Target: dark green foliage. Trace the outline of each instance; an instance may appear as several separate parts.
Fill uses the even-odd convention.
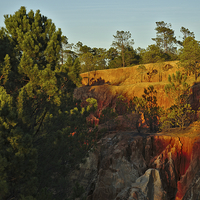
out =
[[[125,67],[126,67],[138,64],[139,62],[139,57],[136,52],[133,48],[133,47],[130,46],[126,48],[125,51],[124,60],[125,58]]]
[[[151,84],[147,89],[145,87],[144,92],[144,93],[142,96],[142,98],[135,97],[133,100],[134,104],[135,102],[136,109],[138,113],[141,112],[144,114],[145,121],[149,127],[151,132],[156,131],[158,131],[159,127],[159,119],[162,112],[162,108],[159,107],[157,103],[157,97],[156,99],[157,92]]]
[[[77,57],[74,61],[73,58],[70,56],[68,56],[68,58],[64,66],[66,66],[66,69],[68,73],[70,80],[74,81],[73,82],[76,86],[80,86],[81,84],[82,77],[80,75],[81,68],[79,58]]]
[[[39,159],[40,163],[43,167],[38,169],[39,180],[41,188],[45,187],[53,189],[58,192],[53,196],[57,199],[63,199],[66,194],[69,181],[67,176],[81,161],[85,157],[92,146],[95,132],[91,132],[87,134],[88,130],[87,129],[85,117],[81,113],[81,108],[76,107],[68,111],[59,111],[52,116],[52,114],[48,116],[44,123],[45,127],[45,134],[37,142],[41,144],[38,149],[39,155]]]
[[[184,76],[179,72],[181,71],[177,71],[176,74],[172,74],[172,76],[169,75],[168,80],[169,84],[165,85],[165,91],[167,95],[171,98],[171,100],[175,102],[174,105],[169,108],[162,117],[160,121],[162,125],[161,128],[162,129],[170,127],[179,127],[184,128],[182,127],[187,126],[194,120],[195,112],[196,111],[192,110],[190,103],[189,105],[190,86],[186,83],[187,77],[185,74]]]
[[[100,118],[100,123],[105,123],[109,121],[110,120],[115,119],[113,118],[117,117],[117,113],[115,112],[114,112],[113,108],[109,107],[108,107],[104,109],[103,108]]]
[[[121,56],[119,56],[114,59],[109,61],[108,68],[110,69],[114,68],[118,68],[122,67],[122,63],[121,59],[122,61]]]
[[[93,71],[94,69],[94,60],[93,60],[94,58],[92,53],[88,52],[83,54],[79,57],[79,58],[82,64],[81,65],[81,72],[86,72]]]
[[[159,21],[161,22],[156,22],[157,27],[154,29],[157,31],[156,36],[156,38],[152,38],[156,43],[158,47],[160,47],[164,53],[174,53],[175,48],[174,45],[175,44],[177,43],[176,38],[174,35],[174,31],[171,28],[171,24],[168,24],[163,21]]]
[[[177,41],[179,45],[183,46],[183,42],[187,37],[190,37],[195,38],[195,37],[194,33],[190,31],[191,30],[184,28],[186,27],[181,27],[180,31],[183,35],[183,39],[182,37],[183,41],[178,41]]]
[[[160,113],[160,108],[157,103],[157,97],[156,99],[157,92],[151,84],[147,89],[144,89],[144,95],[142,95],[143,100],[144,98],[145,104],[143,108],[144,110],[144,118],[147,119],[147,124],[149,125],[150,129],[150,131],[157,131],[158,129],[159,124],[158,120]]]
[[[186,103],[185,104],[181,103],[182,104],[175,104],[168,109],[166,111],[163,115],[160,120],[161,125],[161,129],[164,129],[174,127],[181,127],[182,129],[190,124],[194,121],[195,111],[193,110],[192,109],[191,105]]]
[[[73,91],[76,86],[80,84],[80,64],[78,59],[70,61],[66,64],[61,65],[60,61],[60,57],[62,50],[63,37],[59,28],[57,31],[55,26],[50,19],[41,15],[39,9],[35,14],[32,10],[27,14],[25,7],[21,7],[14,15],[5,15],[5,21],[6,29],[0,31],[1,49],[5,45],[6,53],[1,55],[0,66],[0,75],[1,79],[0,94],[0,191],[0,199],[63,199],[67,198],[67,190],[69,183],[68,177],[70,172],[78,165],[87,154],[95,142],[95,132],[88,132],[86,117],[90,114],[86,111],[83,111],[79,102],[73,99]]]
[[[189,30],[189,29],[184,28],[186,27],[181,27],[180,31],[181,31],[183,35],[183,39],[184,41],[187,37],[191,37],[195,38],[194,33],[190,31]]]
[[[119,56],[119,53],[116,48],[112,47],[107,51],[107,57],[109,60],[113,60]]]
[[[183,48],[180,51],[180,56],[179,54],[180,59],[180,63],[182,67],[184,67],[185,70],[187,74],[189,74],[193,73],[195,76],[195,80],[197,80],[200,69],[200,45],[198,41],[197,41],[192,37],[188,37],[184,40],[183,44]]]
[[[116,48],[112,47],[107,51],[108,67],[109,68],[117,68],[122,67],[122,60],[120,55]]]
[[[73,44],[69,44],[68,42],[68,38],[66,36],[62,36],[61,42],[62,40],[61,45],[60,58],[60,62],[62,65],[65,64],[65,63],[69,56],[73,58],[75,60],[77,57],[75,53],[75,52],[72,51]]]
[[[168,77],[168,81],[169,83],[165,85],[165,88],[164,88],[167,95],[173,99],[178,104],[182,102],[186,103],[188,101],[189,93],[189,88],[190,88],[186,81],[187,80],[187,76],[185,75],[183,76],[180,71],[177,71],[176,74],[172,74],[172,76],[169,75]]]
[[[0,139],[1,137],[0,150],[1,148],[0,154],[1,168],[0,175],[2,182],[2,187],[3,191],[1,198],[16,198],[23,194],[25,196],[33,195],[37,190],[36,184],[37,182],[37,178],[34,174],[37,168],[37,149],[33,145],[33,135],[27,131],[27,125],[20,120],[17,110],[13,103],[12,97],[6,93],[5,89],[1,86],[0,105]]]
[[[73,190],[72,199],[75,199],[79,197],[80,198],[83,194],[85,192],[83,187],[80,186],[78,182],[76,182],[74,187]]]
[[[112,130],[112,128],[116,123],[116,118],[118,115],[114,110],[114,109],[110,107],[106,107],[108,108],[103,109],[100,117],[100,124],[104,123],[105,124],[107,129],[105,130]]]
[[[146,48],[148,49],[143,50],[140,52],[142,60],[142,63],[155,63],[161,60],[162,60],[162,54],[160,49],[159,46],[155,45],[150,45]]]
[[[134,44],[134,40],[132,39],[131,38],[131,33],[128,31],[117,31],[115,36],[114,34],[113,36],[115,41],[113,41],[112,46],[116,47],[117,50],[119,50],[122,60],[122,66],[125,67],[125,52],[126,48],[130,47]]]
[[[106,49],[100,48],[93,48],[93,52],[95,64],[94,70],[100,70],[105,69],[107,64],[106,63],[106,58],[107,60],[106,53]]]

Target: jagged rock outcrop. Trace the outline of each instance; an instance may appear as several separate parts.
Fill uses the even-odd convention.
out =
[[[126,188],[119,193],[115,199],[116,200],[120,200],[124,199],[131,200],[147,200],[145,199],[154,200],[161,200],[165,199],[166,195],[165,192],[162,187],[162,184],[160,176],[159,171],[155,169],[148,169],[145,173],[145,174],[138,178],[135,182],[131,184],[131,187],[127,188]]]
[[[184,136],[158,135],[139,134],[135,132],[120,132],[107,135],[99,141],[98,146],[96,151],[90,153],[90,157],[88,158],[86,163],[81,166],[80,171],[76,171],[73,175],[74,179],[80,180],[80,184],[85,187],[87,198],[89,200],[105,200],[138,199],[136,200],[147,199],[157,200],[162,198],[167,200],[180,199],[194,199],[194,195],[198,196],[199,194],[198,190],[200,186],[199,176],[200,166],[199,160],[200,156],[200,137],[196,135]]]

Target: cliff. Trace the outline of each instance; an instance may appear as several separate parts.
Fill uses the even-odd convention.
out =
[[[146,134],[139,134],[135,132],[120,132],[109,134],[104,137],[99,141],[97,149],[93,152],[91,152],[85,164],[81,165],[80,170],[75,172],[73,175],[73,179],[78,179],[80,184],[83,185],[86,192],[85,194],[88,200],[110,200],[135,199],[164,200],[178,199],[189,200],[197,200],[200,194],[200,183],[199,179],[200,175],[200,130],[199,125],[200,124],[189,127],[184,134],[173,133],[157,134],[152,135]]]
[[[88,200],[148,200],[195,200],[200,199],[200,122],[195,122],[183,130],[177,129],[171,129],[166,132],[151,134],[144,127],[139,134],[133,125],[132,131],[125,131],[127,127],[127,121],[120,116],[118,118],[118,125],[122,128],[114,132],[103,132],[104,136],[98,143],[97,149],[89,155],[85,164],[81,165],[79,170],[75,171],[72,175],[72,180],[78,180],[85,190],[85,194]],[[98,123],[98,118],[104,108],[109,107],[115,108],[118,95],[124,95],[127,99],[131,99],[135,96],[141,97],[146,87],[152,84],[157,91],[157,96],[158,104],[166,109],[175,103],[164,93],[164,87],[167,82],[168,75],[174,73],[179,70],[177,62],[167,62],[169,63],[150,64],[146,65],[147,71],[142,74],[138,72],[137,66],[125,68],[97,71],[81,74],[83,87],[77,88],[74,93],[75,98],[85,100],[88,98],[93,98],[97,99],[98,105],[98,110],[95,118],[93,115],[93,120]],[[190,102],[194,110],[199,109],[200,87],[200,83],[193,83],[194,77],[188,76],[188,82],[191,86],[191,91]],[[133,118],[132,124],[135,123]]]

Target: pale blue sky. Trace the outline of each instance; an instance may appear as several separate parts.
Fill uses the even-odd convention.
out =
[[[51,19],[55,24],[57,28],[61,28],[63,35],[68,36],[69,42],[75,44],[79,41],[88,46],[93,47],[110,49],[113,39],[113,35],[115,35],[117,30],[130,31],[135,42],[134,48],[140,47],[145,48],[149,45],[155,43],[150,39],[156,36],[156,31],[154,30],[158,21],[163,21],[171,24],[177,38],[182,35],[180,32],[181,25],[194,32],[197,40],[200,40],[200,0],[141,0],[71,0],[25,0],[1,0],[0,5],[0,26],[4,26],[4,14],[14,14],[21,6],[25,6],[29,12],[32,8],[34,12],[39,9],[42,15],[44,15]]]

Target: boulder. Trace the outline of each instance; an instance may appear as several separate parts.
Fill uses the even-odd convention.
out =
[[[148,169],[145,173],[145,174],[138,178],[134,184],[133,182],[130,188],[126,188],[121,192],[119,193],[115,199],[116,200],[120,200],[124,199],[131,200],[161,200],[165,199],[165,195],[166,196],[164,189],[163,191],[162,182],[160,176],[159,171],[155,169]]]

